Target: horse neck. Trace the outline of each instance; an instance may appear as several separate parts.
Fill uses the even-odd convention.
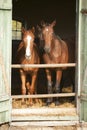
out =
[[[62,42],[60,38],[59,38],[55,35],[53,35],[52,41],[51,52],[50,50],[50,55],[54,57],[58,57],[61,56],[61,51],[62,51],[61,47],[62,49]]]
[[[31,61],[33,64],[34,60],[37,60],[35,59],[36,55],[37,47],[35,43],[33,43],[33,46],[31,56]]]

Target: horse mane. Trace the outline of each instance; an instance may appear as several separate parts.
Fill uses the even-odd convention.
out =
[[[61,42],[62,40],[59,35],[56,35],[57,39]]]
[[[22,49],[24,45],[23,46],[23,42],[22,41],[19,45],[17,52],[18,52]]]
[[[58,39],[61,44],[62,40],[60,36],[55,34],[54,32],[53,35],[53,36]]]

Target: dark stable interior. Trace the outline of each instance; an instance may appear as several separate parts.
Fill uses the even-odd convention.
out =
[[[56,24],[54,28],[56,34],[60,36],[63,39],[65,39],[70,42],[70,52],[72,56],[73,62],[75,62],[75,44],[76,26],[76,0],[30,0],[13,0],[13,7],[12,18],[13,20],[17,20],[23,23],[23,26],[27,28],[28,29],[34,26],[35,27],[40,24],[41,21],[43,20],[48,23],[50,23],[55,20],[56,20]],[[66,87],[72,85],[75,87],[75,68],[69,68],[66,70],[64,70],[61,82],[61,90],[62,88],[62,87]],[[20,78],[19,69],[12,69],[12,95],[22,94],[21,93],[21,82]],[[47,93],[46,80],[46,75],[44,69],[40,69],[39,73],[38,71],[37,87],[38,85],[37,92],[38,93]],[[18,40],[13,40],[12,43],[12,63],[15,64],[15,57],[18,45],[21,42]],[[53,80],[55,83],[55,72],[53,75]],[[74,52],[71,51],[74,50]]]

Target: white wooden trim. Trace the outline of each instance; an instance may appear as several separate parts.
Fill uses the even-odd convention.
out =
[[[13,95],[11,96],[13,100],[14,99],[25,98],[42,98],[55,97],[71,97],[77,95],[74,93],[59,93],[57,94],[44,94],[30,95]]]
[[[33,68],[52,68],[57,67],[55,68],[60,67],[75,67],[76,65],[76,63],[65,63],[61,64],[13,64],[12,63],[11,68],[23,68],[24,66],[24,68],[28,67]]]
[[[38,108],[40,107],[36,108],[31,107],[33,108],[28,108],[16,109],[12,109],[12,116],[59,116],[57,115],[66,116],[64,115],[68,116],[66,115],[70,116],[68,115],[75,116],[76,116],[76,108],[65,108],[67,107],[63,108],[54,107],[56,108],[42,107]]]
[[[74,126],[79,124],[79,121],[31,121],[33,122],[30,121],[28,122],[11,122],[10,125],[13,126],[17,126],[15,127],[20,126],[18,127],[23,126],[44,126],[42,127],[47,126]]]

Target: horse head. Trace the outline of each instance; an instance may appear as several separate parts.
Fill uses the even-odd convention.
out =
[[[49,53],[51,49],[51,45],[54,32],[53,27],[55,26],[56,22],[57,21],[54,21],[50,24],[46,24],[48,23],[41,22],[42,29],[41,30],[42,39],[44,40],[44,48],[45,52]]]
[[[31,29],[27,30],[24,28],[22,28],[23,38],[23,42],[25,50],[25,58],[27,59],[31,59],[32,52],[33,50],[34,38],[35,38],[34,33],[35,29],[34,31],[34,27]]]

